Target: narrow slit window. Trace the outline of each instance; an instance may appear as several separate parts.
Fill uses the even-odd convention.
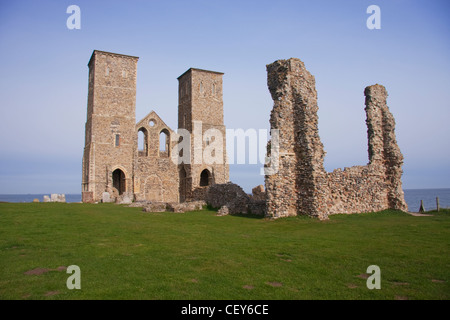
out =
[[[115,136],[115,146],[118,147],[120,146],[120,136],[121,135],[117,134]]]

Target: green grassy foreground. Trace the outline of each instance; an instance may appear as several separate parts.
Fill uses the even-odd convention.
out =
[[[377,213],[333,216],[324,222],[305,217],[287,218],[273,221],[252,217],[232,216],[216,217],[214,211],[206,211],[183,213],[143,213],[140,208],[131,208],[108,204],[90,205],[86,204],[38,203],[21,204],[1,203],[0,208],[0,299],[450,299],[450,212],[446,210],[429,217],[414,217],[402,212],[388,211]],[[81,270],[81,290],[70,290],[66,287],[67,273],[56,268],[77,264]],[[378,265],[381,270],[381,290],[368,290],[364,276],[368,265]],[[43,274],[25,274],[37,268],[47,269]]]

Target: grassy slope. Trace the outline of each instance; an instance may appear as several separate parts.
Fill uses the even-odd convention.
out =
[[[183,214],[167,213],[144,213],[138,208],[128,208],[111,204],[90,205],[86,204],[32,203],[28,204],[0,204],[0,299],[394,299],[398,298],[419,299],[450,299],[450,216],[449,212],[429,217],[415,217],[399,212],[388,211],[380,213],[332,216],[329,221],[322,222],[305,217],[287,218],[274,221],[236,216],[217,217],[213,211],[192,212]],[[39,275],[24,275],[26,271],[37,268],[53,269],[74,264],[81,268],[81,290],[68,290],[65,283],[69,273],[52,271]],[[369,265],[378,265],[381,269],[381,290],[368,290],[366,280],[358,276],[364,273]]]

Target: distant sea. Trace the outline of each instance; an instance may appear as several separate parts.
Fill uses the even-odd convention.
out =
[[[420,205],[420,200],[423,200],[424,206],[426,211],[436,209],[436,197],[439,197],[440,208],[450,208],[450,188],[443,188],[441,189],[404,189],[405,196],[405,200],[408,205],[409,211],[414,212],[418,212]],[[36,197],[41,203],[43,200],[43,196],[46,195],[50,196],[50,194],[0,194],[0,202],[13,202],[17,203],[22,202],[32,202]],[[66,194],[66,202],[81,202],[81,194]]]
[[[420,207],[420,200],[423,200],[424,208],[427,211],[436,209],[436,197],[439,197],[439,203],[441,208],[450,208],[450,188],[442,188],[440,189],[404,189],[405,199],[408,206],[408,210],[411,212],[418,212]]]
[[[0,202],[13,202],[17,203],[26,202],[33,202],[33,200],[37,198],[41,202],[43,202],[43,196],[45,195],[49,196],[52,195],[48,193],[46,194],[0,194]],[[65,194],[66,202],[81,202],[81,194]]]

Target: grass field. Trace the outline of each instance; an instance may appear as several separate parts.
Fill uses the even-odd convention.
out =
[[[140,208],[131,208],[110,204],[29,203],[25,204],[1,203],[0,208],[0,299],[284,299],[450,299],[450,212],[445,210],[428,217],[414,217],[402,212],[388,211],[378,213],[331,216],[329,221],[320,221],[305,217],[286,218],[273,221],[254,217],[232,216],[217,217],[212,210],[184,213],[143,213]],[[366,286],[366,268],[375,264],[381,268],[381,290],[369,290]],[[77,265],[81,270],[81,290],[69,290],[66,285],[67,275],[64,266]]]

